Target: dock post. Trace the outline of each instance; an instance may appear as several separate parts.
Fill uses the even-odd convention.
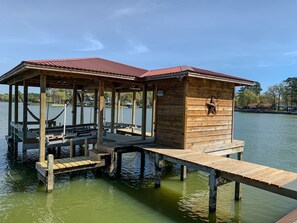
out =
[[[45,138],[46,132],[45,122],[46,118],[46,75],[41,73],[40,76],[40,112],[39,131],[39,161],[41,162],[45,161],[46,141],[46,136]]]
[[[74,125],[74,127],[77,123],[77,84],[75,83],[73,84],[72,95],[72,125]]]
[[[239,182],[235,182],[235,200],[238,201],[241,199],[242,195],[242,188]],[[242,159],[242,152],[238,152],[240,153],[237,153],[237,159],[240,160]]]
[[[18,85],[15,85],[15,90],[14,88],[15,92],[14,105],[14,120],[15,124],[18,124],[18,100],[19,90]],[[14,128],[14,140],[13,144],[14,142],[13,154],[15,159],[17,159],[18,153],[18,139],[17,135],[18,131],[17,128]]]
[[[120,114],[121,104],[121,96],[120,91],[118,91],[117,96],[117,123],[118,125],[121,121],[120,118],[121,118]]]
[[[27,151],[25,147],[25,141],[27,138],[27,128],[28,118],[27,114],[28,104],[28,85],[27,81],[23,81],[23,86],[24,90],[23,95],[24,95],[23,100],[23,130],[22,128],[23,133],[22,154],[22,162],[25,162],[27,158]]]
[[[134,132],[135,124],[136,124],[135,120],[136,116],[136,110],[137,106],[136,101],[136,92],[133,92],[132,99],[132,133]]]
[[[84,143],[84,156],[88,156],[89,155],[88,146],[88,140],[89,139],[85,138]]]
[[[70,158],[73,158],[74,154],[74,148],[73,139],[70,139]]]
[[[210,172],[209,179],[209,190],[210,188],[209,195],[209,212],[212,212],[216,211],[217,194],[217,187],[216,182],[217,174],[214,170]]]
[[[143,85],[142,94],[142,121],[141,136],[141,140],[146,140],[146,117],[147,101],[147,85],[145,84]]]
[[[54,180],[53,166],[54,164],[54,156],[51,154],[48,155],[47,164],[48,174],[46,184],[47,182],[46,186],[46,190],[47,192],[51,192],[53,190]]]
[[[183,165],[181,165],[180,174],[180,181],[184,181],[186,179],[187,173],[187,167]]]
[[[111,128],[111,133],[115,133],[114,129],[115,121],[115,89],[113,86],[112,90],[111,103],[111,125],[110,130]]]
[[[122,163],[122,152],[117,152],[117,162],[116,175],[119,176],[121,175]]]
[[[140,173],[142,177],[144,176],[145,166],[145,154],[142,150],[141,152],[141,162]]]
[[[155,154],[155,188],[160,188],[161,184],[161,164],[160,166],[161,156],[159,154]]]

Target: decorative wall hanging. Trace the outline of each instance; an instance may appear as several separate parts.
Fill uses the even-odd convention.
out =
[[[210,116],[212,115],[213,116],[217,114],[218,110],[219,99],[216,97],[212,95],[212,96],[209,97],[206,102],[207,115]]]

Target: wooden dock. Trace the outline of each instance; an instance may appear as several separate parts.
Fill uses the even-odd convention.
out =
[[[287,171],[239,160],[232,159],[215,155],[203,153],[193,150],[180,150],[162,147],[156,144],[146,144],[144,145],[137,145],[137,147],[141,148],[146,152],[155,155],[156,175],[155,184],[158,188],[160,185],[160,172],[161,166],[160,161],[164,160],[184,166],[190,167],[194,169],[203,171],[209,174],[210,198],[210,202],[209,206],[211,211],[216,210],[216,194],[217,188],[221,179],[224,179],[228,181],[235,181],[236,183],[235,198],[240,199],[240,188],[239,183],[245,184],[291,198],[297,199],[297,173]]]
[[[141,130],[139,130],[131,128],[120,128],[116,130],[118,134],[127,134],[135,136],[141,136],[142,134]],[[151,132],[146,132],[146,136],[149,137],[153,136],[152,135]]]

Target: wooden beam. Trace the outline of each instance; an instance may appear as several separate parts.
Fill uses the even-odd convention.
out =
[[[8,112],[8,136],[11,136],[11,129],[12,113],[12,85],[9,85],[9,97]]]
[[[183,104],[184,108],[183,106],[184,111],[183,124],[183,146],[182,144],[183,149],[186,149],[187,141],[187,107],[186,103],[187,103],[188,85],[188,80],[186,79],[184,83],[184,87],[183,98],[184,99]]]
[[[241,199],[242,195],[242,188],[239,182],[235,182],[235,200],[238,201]],[[238,152],[240,153],[237,153],[237,158],[238,160],[242,160],[242,152]]]
[[[40,75],[40,71],[34,70],[36,71],[29,70],[31,71],[28,71],[21,74],[23,75],[19,75],[13,78],[6,82],[11,85],[12,85],[16,83],[21,82],[25,80],[27,80],[37,76]]]
[[[98,89],[95,89],[94,92],[94,114],[93,121],[94,119],[94,124],[97,124],[97,119],[98,113],[97,115],[98,107]]]
[[[77,87],[76,83],[73,84],[72,101],[72,125],[76,125],[77,113]]]
[[[211,171],[209,177],[209,187],[210,191],[209,192],[209,211],[212,212],[216,211],[217,195],[217,188],[216,181],[217,175],[216,171]]]
[[[121,103],[121,98],[120,93],[118,90],[117,99],[117,123],[120,123],[121,122],[120,117]]]
[[[112,133],[116,132],[114,131],[115,119],[115,90],[113,87],[112,91],[111,100],[111,133]]]
[[[46,143],[45,134],[46,134],[45,127],[46,121],[45,123],[46,115],[46,75],[42,74],[40,76],[40,114],[39,133],[39,162],[41,162],[45,161],[45,141]]]
[[[147,85],[145,85],[147,84],[143,85],[142,96],[142,134],[141,139],[144,140],[146,139],[146,115],[147,99]]]
[[[153,137],[156,139],[156,114],[157,98],[157,85],[155,85],[155,87],[153,91],[153,95],[152,110],[152,120],[151,135]]]
[[[81,104],[80,102],[81,106],[80,119],[80,124],[84,124],[84,106],[85,96],[84,98],[85,95],[83,91],[81,94]]]
[[[133,92],[132,101],[132,126],[133,124],[132,128],[132,132],[133,134],[134,130],[135,127],[134,127],[136,123],[135,118],[136,120],[136,106],[137,108],[136,101],[136,92]]]
[[[97,147],[98,151],[103,142],[103,130],[104,126],[103,124],[104,106],[105,102],[104,101],[104,83],[105,82],[101,81],[99,83],[99,101],[98,105],[99,109],[98,116],[98,130],[97,143]]]
[[[49,153],[47,161],[47,165],[48,173],[46,183],[46,190],[47,192],[51,192],[53,190],[54,182],[54,175],[53,171],[54,161],[54,157],[51,153],[50,155]]]
[[[17,124],[19,120],[18,119],[18,112],[19,114],[18,109],[19,111],[18,106],[18,101],[19,89],[18,85],[15,85],[15,90],[14,88],[15,92],[14,105],[14,120],[15,124]],[[13,142],[13,154],[15,159],[17,158],[18,154],[18,139],[17,135],[18,131],[17,129],[14,129]]]
[[[23,101],[23,138],[22,155],[22,160],[23,162],[26,161],[27,155],[27,153],[25,149],[25,144],[24,142],[27,137],[27,129],[28,117],[27,113],[28,105],[28,85],[27,81],[24,81],[23,83],[24,89],[23,96],[24,94]]]

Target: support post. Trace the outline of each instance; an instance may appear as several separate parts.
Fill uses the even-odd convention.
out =
[[[104,83],[105,82],[101,81],[99,83],[99,101],[98,105],[99,109],[98,116],[98,127],[97,144],[97,148],[99,151],[99,146],[102,145],[103,141],[103,128],[104,128],[103,124],[104,106],[105,102],[104,101]]]
[[[70,151],[70,158],[73,158],[74,152],[74,146],[73,139],[70,139],[70,147],[69,145]]]
[[[209,187],[210,191],[209,192],[209,212],[213,212],[216,211],[217,194],[217,188],[216,181],[217,175],[216,171],[211,171],[209,177]]]
[[[24,93],[23,102],[23,136],[22,153],[22,161],[25,162],[27,158],[27,152],[25,148],[25,144],[24,141],[26,140],[27,136],[27,129],[28,118],[27,114],[28,104],[28,85],[27,81],[25,81],[23,82],[24,90],[23,95]]]
[[[46,115],[45,117],[46,109],[46,75],[44,74],[40,74],[40,114],[39,133],[39,161],[41,162],[45,161],[45,142],[46,142],[45,137],[46,131],[45,132],[46,121],[45,123]]]
[[[84,124],[84,107],[85,95],[83,91],[81,94],[81,105],[80,120],[80,124]]]
[[[240,183],[239,182],[235,182],[235,200],[238,201],[241,199],[242,195],[242,187]],[[237,153],[237,158],[238,160],[242,160],[242,152],[238,152],[240,153]]]
[[[120,176],[121,175],[122,163],[122,153],[121,152],[117,152],[117,163],[116,172],[117,176]]]
[[[157,85],[155,85],[155,87],[153,91],[153,95],[152,110],[152,117],[151,132],[151,136],[155,138],[156,138],[156,111],[157,95]]]
[[[15,90],[14,107],[14,112],[15,110],[14,116],[14,120],[15,124],[17,124],[19,120],[18,119],[18,94],[19,96],[18,92],[19,90],[18,85],[15,85]],[[16,133],[19,131],[15,128],[14,133],[14,149],[13,154],[14,152],[14,157],[17,158],[18,154],[18,141]]]
[[[134,132],[135,124],[136,124],[135,120],[136,114],[136,92],[133,92],[132,101],[132,133]]]
[[[84,156],[88,156],[89,155],[88,144],[88,140],[89,139],[85,138],[84,143]]]
[[[117,99],[117,123],[119,124],[121,122],[120,117],[121,101],[121,98],[120,93],[118,90]]]
[[[143,85],[142,96],[142,132],[141,139],[144,140],[146,139],[146,115],[147,99],[147,85]]]
[[[183,181],[186,179],[187,173],[187,167],[183,165],[181,165],[180,174],[180,180]]]
[[[47,192],[51,192],[53,190],[54,182],[54,175],[53,170],[54,160],[54,156],[51,154],[49,154],[47,160],[47,164],[48,174],[46,182],[46,190]]]
[[[111,103],[111,133],[115,133],[114,129],[115,121],[115,90],[116,89],[112,88]]]
[[[9,97],[8,112],[8,136],[11,136],[11,129],[12,113],[12,85],[9,85]]]
[[[94,119],[94,124],[97,124],[97,117],[98,103],[98,89],[95,89],[94,92],[94,114],[93,121]]]
[[[159,154],[155,154],[155,188],[160,188],[161,184],[161,164],[160,166],[161,156]]]
[[[142,150],[141,152],[141,161],[140,165],[141,164],[140,171],[142,178],[144,176],[145,166],[145,154]]]
[[[77,86],[75,82],[73,86],[72,99],[72,125],[76,125],[77,113]]]

